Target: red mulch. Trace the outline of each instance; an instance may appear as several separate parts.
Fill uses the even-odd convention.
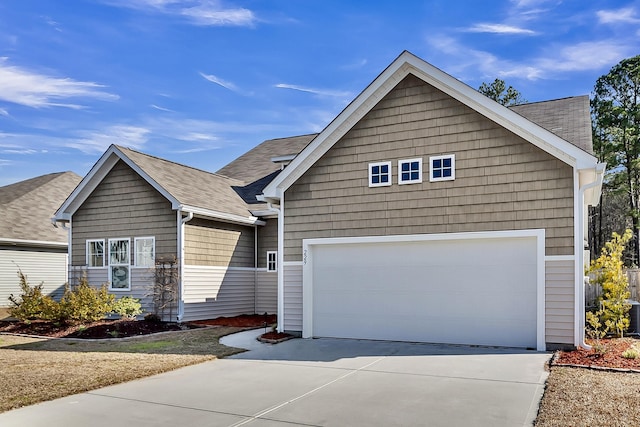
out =
[[[605,351],[601,354],[595,351],[595,347],[588,351],[580,348],[572,351],[561,351],[555,361],[556,364],[568,364],[586,366],[593,366],[607,368],[627,369],[640,370],[640,357],[633,359],[627,359],[622,356],[623,352],[633,346],[640,352],[640,339],[628,338],[609,338],[600,340],[600,344]],[[595,342],[589,340],[588,344],[594,346]]]
[[[164,322],[151,322],[143,320],[129,320],[125,319],[111,320],[104,320],[81,325],[66,325],[47,321],[35,320],[28,322],[6,321],[0,321],[0,332],[51,337],[56,337],[92,339],[101,339],[118,338],[150,334],[160,332],[182,330],[208,326],[262,327],[276,323],[276,315],[243,315],[234,317],[222,317],[215,319],[184,323],[180,324]]]
[[[277,319],[276,314],[266,315],[261,315],[256,314],[252,315],[243,315],[232,317],[220,317],[215,319],[194,321],[190,323],[197,325],[218,326],[250,327],[265,327],[276,323]]]

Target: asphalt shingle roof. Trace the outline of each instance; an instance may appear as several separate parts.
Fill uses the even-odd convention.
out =
[[[593,152],[589,97],[586,95],[525,104],[509,107],[513,111],[587,152],[592,154]]]
[[[41,176],[5,186],[0,187],[0,238],[4,239],[64,243],[68,243],[68,236],[66,231],[60,228],[55,228],[50,221],[53,215],[58,208],[81,181],[81,177],[73,172],[61,172]]]

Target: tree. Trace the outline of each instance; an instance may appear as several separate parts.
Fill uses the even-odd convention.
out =
[[[496,78],[493,83],[489,84],[483,82],[477,90],[484,95],[505,106],[510,106],[522,104],[527,102],[518,91],[511,86],[506,87],[506,81]]]
[[[594,129],[594,150],[601,161],[606,161],[608,171],[605,183],[605,191],[624,194],[627,200],[626,215],[630,222],[633,231],[632,252],[628,264],[638,264],[640,253],[640,94],[640,55],[623,60],[612,68],[609,73],[600,77],[596,82],[591,103],[592,118]]]

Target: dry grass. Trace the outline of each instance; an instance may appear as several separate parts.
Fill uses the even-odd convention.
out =
[[[218,338],[243,329],[232,327],[214,327],[210,328],[165,333],[119,340],[103,340],[99,341],[28,338],[9,335],[0,335],[0,412],[32,404],[135,379],[226,356],[244,351],[219,344]]]
[[[539,427],[554,426],[640,426],[640,374],[599,371],[585,369],[562,367],[552,367],[535,425]]]

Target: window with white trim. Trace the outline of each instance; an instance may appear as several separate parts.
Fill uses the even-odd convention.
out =
[[[266,262],[267,267],[267,271],[272,272],[276,272],[277,270],[277,251],[267,251],[267,264]]]
[[[368,170],[369,168],[369,187],[373,187],[388,186],[392,185],[392,177],[391,162],[377,162],[373,163],[369,163]]]
[[[407,159],[398,161],[398,184],[405,184],[422,183],[422,158],[416,158],[414,159]]]
[[[436,156],[430,157],[430,182],[439,181],[455,180],[455,157],[454,153],[449,155]]]
[[[109,274],[110,290],[130,290],[131,286],[130,277],[130,241],[127,237],[126,239],[109,239]]]
[[[105,243],[103,239],[97,240],[86,240],[86,263],[89,268],[104,267],[104,254],[105,256],[104,247]]]
[[[134,240],[134,265],[137,267],[155,267],[155,237],[136,237]]]

